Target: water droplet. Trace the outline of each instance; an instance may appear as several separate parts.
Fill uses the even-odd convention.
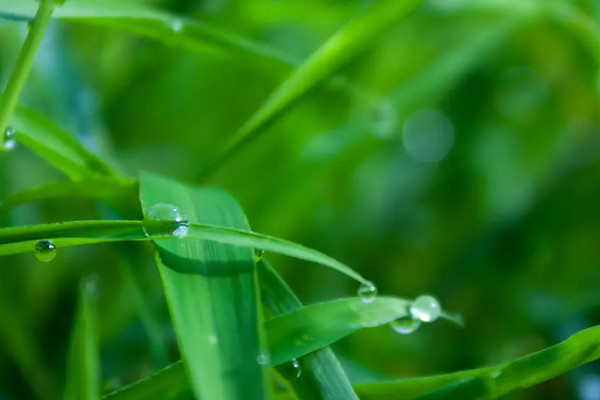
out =
[[[411,334],[419,328],[421,321],[417,319],[414,319],[408,316],[404,316],[395,320],[390,323],[390,327],[396,332],[402,334]]]
[[[427,295],[419,296],[410,306],[409,310],[412,318],[417,319],[423,322],[433,322],[440,316],[441,312],[441,308],[439,302],[434,297]]]
[[[36,242],[34,252],[36,259],[41,262],[49,262],[53,260],[56,255],[56,247],[51,241],[47,240],[41,240]]]
[[[270,358],[268,354],[266,353],[260,353],[256,358],[256,362],[260,365],[261,365],[265,366],[269,364],[270,360]]]
[[[403,143],[409,155],[415,159],[423,162],[432,163],[438,162],[444,159],[452,147],[454,140],[454,130],[451,121],[443,114],[435,110],[421,110],[413,115],[406,121],[403,131]]]
[[[395,106],[389,101],[384,100],[379,102],[375,107],[373,120],[373,127],[372,127],[374,135],[382,139],[389,139],[393,137],[397,130],[398,118],[398,113]]]
[[[182,20],[176,19],[171,22],[171,30],[172,28],[173,32],[178,33],[182,31],[184,27],[184,24]]]
[[[4,141],[3,146],[4,150],[12,150],[16,145],[16,141],[15,136],[14,138],[15,133],[14,129],[11,127],[7,127],[4,134]]]
[[[259,249],[255,249],[255,262],[259,262],[264,256],[264,250]]]
[[[289,380],[298,379],[302,374],[302,367],[295,357],[289,362],[284,364],[278,367],[278,371],[284,379]]]
[[[358,289],[357,293],[364,303],[371,303],[376,299],[378,291],[376,285],[370,281],[366,281],[361,284]]]
[[[171,204],[159,203],[152,206],[147,210],[144,223],[144,231],[147,237],[168,235],[176,237],[183,237],[187,235],[189,228],[189,221],[187,217],[183,215],[179,207]]]

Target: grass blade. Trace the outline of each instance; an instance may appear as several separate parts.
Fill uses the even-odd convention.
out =
[[[319,350],[359,329],[384,325],[396,319],[407,315],[407,305],[411,303],[407,300],[391,297],[382,297],[371,303],[365,303],[359,298],[351,298],[341,299],[310,305],[265,321],[265,330],[269,339],[268,344],[269,359],[268,364],[272,366],[280,365],[293,358],[301,357],[309,353]],[[167,375],[177,382],[185,382],[180,376],[185,373],[181,363],[175,363],[148,378],[139,381],[106,396],[107,399],[116,400],[133,399],[144,400],[152,398],[153,391],[166,392],[168,383]],[[173,399],[184,398],[186,392],[184,388],[170,388],[174,394]],[[327,396],[334,396],[331,391]],[[171,400],[169,396],[164,400]]]
[[[213,172],[216,168],[261,133],[268,124],[272,122],[297,100],[311,89],[334,73],[343,65],[355,56],[383,31],[405,16],[420,4],[422,0],[408,0],[404,1],[390,0],[372,1],[363,11],[350,21],[327,41],[303,64],[270,95],[259,108],[234,135],[224,149],[203,173],[205,177]]]
[[[133,180],[98,177],[96,178],[89,178],[79,181],[61,181],[32,188],[13,194],[0,203],[0,210],[4,210],[18,206],[27,203],[37,201],[62,198],[88,198],[101,200],[108,203],[117,203],[135,198],[137,194],[137,183]]]
[[[96,307],[98,286],[93,279],[89,278],[81,284],[78,305],[72,332],[67,361],[66,386],[64,400],[100,400],[100,370],[97,331],[97,316]]]
[[[288,384],[298,400],[332,400],[336,399],[359,400],[334,353],[328,346],[297,359],[302,369],[302,373],[299,378],[288,380]],[[275,316],[297,310],[302,308],[302,304],[292,291],[263,257],[257,264],[262,299],[264,310]],[[287,371],[285,365],[277,368],[281,375],[285,378]]]
[[[47,239],[52,240],[57,248],[69,247],[94,243],[145,240],[150,240],[144,233],[142,221],[114,220],[116,221],[80,221],[7,228],[0,229],[0,256],[23,253],[32,252],[37,240]],[[256,248],[320,264],[338,271],[360,282],[366,282],[366,279],[346,265],[320,252],[298,244],[281,239],[249,231],[222,226],[191,223],[186,237],[210,241],[247,248]],[[154,236],[152,240],[171,241],[176,241],[180,239],[168,236]]]
[[[600,359],[600,325],[578,332],[561,343],[548,348],[508,362],[488,367],[435,376],[369,384],[358,385],[356,389],[361,399],[372,400],[410,399],[414,398],[425,399],[451,399],[460,398],[465,400],[486,398],[491,399],[503,396],[518,389],[530,387],[563,374],[579,366]]]
[[[92,153],[73,137],[48,119],[33,111],[23,107],[18,107],[11,120],[15,130],[15,138],[21,143],[33,151],[73,180],[80,180],[98,175],[118,177],[118,173],[107,163]]]
[[[197,398],[220,400],[250,399],[263,400],[266,394],[266,378],[264,368],[256,362],[261,353],[260,312],[257,293],[253,250],[211,241],[188,238],[182,238],[177,240],[155,241],[157,252],[156,258],[184,364],[189,373],[193,391]],[[146,173],[141,175],[140,188],[140,199],[145,212],[155,204],[165,202],[178,205],[193,222],[219,224],[239,229],[249,229],[245,216],[235,201],[225,193],[216,189],[193,189],[167,179]]]

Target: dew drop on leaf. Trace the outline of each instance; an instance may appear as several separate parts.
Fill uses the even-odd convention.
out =
[[[370,281],[366,281],[361,284],[358,289],[357,293],[364,303],[370,303],[375,300],[377,296],[378,290],[375,284]]]
[[[4,150],[11,150],[16,146],[15,133],[14,129],[11,127],[7,127],[4,133],[4,141],[2,147],[3,145]]]
[[[410,306],[409,310],[412,318],[419,320],[423,322],[433,322],[440,316],[441,312],[441,308],[439,302],[433,297],[428,295],[424,295],[418,297]]]
[[[278,370],[284,379],[288,380],[292,380],[300,378],[302,374],[302,367],[300,363],[299,363],[295,357],[289,362],[284,364],[279,367]]]
[[[409,316],[405,316],[395,320],[390,323],[390,327],[396,332],[400,334],[411,334],[419,328],[421,321],[417,319],[414,319]]]
[[[55,258],[56,254],[56,247],[51,241],[47,240],[41,240],[36,242],[34,250],[34,254],[37,260],[41,262],[50,262]]]
[[[144,224],[144,231],[147,237],[168,235],[176,237],[183,237],[187,235],[189,227],[189,220],[181,211],[177,206],[165,203],[158,203],[147,209]]]

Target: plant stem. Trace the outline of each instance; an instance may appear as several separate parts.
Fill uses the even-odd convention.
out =
[[[40,4],[20,53],[15,67],[0,101],[0,149],[4,148],[5,132],[8,126],[9,120],[17,104],[19,97],[32,66],[34,57],[45,31],[55,6],[53,0],[41,0]]]

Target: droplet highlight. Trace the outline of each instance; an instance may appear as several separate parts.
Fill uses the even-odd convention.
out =
[[[15,132],[13,128],[11,127],[7,127],[4,133],[4,141],[2,146],[4,150],[12,150],[16,145]]]
[[[410,334],[414,332],[418,329],[421,324],[421,320],[411,318],[410,316],[405,316],[395,320],[390,323],[390,327],[396,332],[400,334]]]
[[[289,362],[284,364],[279,367],[278,370],[282,377],[287,380],[292,380],[300,378],[302,374],[302,366],[295,357]]]
[[[372,303],[376,298],[378,293],[378,289],[374,283],[370,281],[366,281],[361,284],[358,289],[357,293],[358,295],[364,303]]]
[[[433,297],[428,295],[424,295],[418,297],[410,306],[409,311],[412,318],[419,320],[423,322],[433,322],[440,316],[441,312],[441,308],[439,302]]]
[[[259,365],[266,366],[269,364],[270,360],[270,358],[268,354],[266,353],[261,353],[256,357],[256,361]]]
[[[143,228],[147,237],[160,236],[166,236],[183,237],[187,235],[189,228],[189,219],[181,211],[178,207],[172,204],[162,203],[158,203],[147,209]]]
[[[37,260],[41,262],[49,262],[53,260],[56,256],[56,247],[51,241],[47,240],[41,240],[35,243],[34,254]]]

